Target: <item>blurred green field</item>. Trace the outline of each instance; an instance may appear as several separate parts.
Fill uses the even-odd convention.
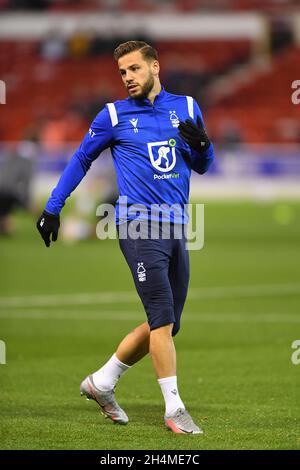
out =
[[[121,380],[117,389],[117,398],[129,416],[130,422],[126,427],[116,426],[101,416],[95,403],[86,401],[79,396],[79,384],[87,374],[97,369],[112,354],[123,335],[146,318],[133,287],[131,276],[116,241],[91,240],[74,244],[55,243],[49,250],[44,247],[34,226],[35,220],[21,214],[17,216],[17,232],[14,238],[0,238],[0,339],[5,341],[7,349],[7,365],[0,365],[0,449],[300,449],[300,367],[291,363],[292,342],[300,337],[300,203],[209,203],[205,207],[205,245],[203,250],[191,252],[191,275],[190,292],[183,317],[182,330],[175,339],[178,356],[178,379],[182,398],[193,417],[205,430],[204,436],[175,435],[166,430],[163,421],[164,405],[149,357],[133,367]]]

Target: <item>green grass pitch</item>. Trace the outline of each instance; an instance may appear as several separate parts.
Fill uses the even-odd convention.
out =
[[[175,339],[178,362],[178,378],[181,395],[194,420],[204,428],[204,436],[175,435],[165,428],[163,420],[163,401],[149,356],[133,367],[122,379],[117,388],[117,398],[128,414],[130,421],[127,426],[118,426],[103,418],[94,402],[79,397],[79,384],[86,375],[100,367],[110,356],[124,335],[146,318],[134,290],[130,273],[116,241],[91,240],[74,244],[55,243],[49,250],[45,248],[35,228],[35,221],[28,216],[17,215],[18,231],[14,238],[0,240],[1,261],[0,310],[0,339],[6,343],[6,364],[0,365],[0,449],[201,449],[300,449],[300,366],[292,363],[292,342],[300,337],[300,205],[296,203],[207,203],[205,207],[205,245],[202,250],[190,252],[191,266],[190,292],[183,316],[182,329]]]

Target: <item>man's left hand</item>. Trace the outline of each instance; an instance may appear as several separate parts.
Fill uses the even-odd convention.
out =
[[[202,124],[200,117],[198,115],[197,120],[197,125],[190,119],[186,119],[185,122],[180,121],[178,128],[180,137],[193,149],[199,153],[203,153],[208,149],[210,145],[210,141]]]

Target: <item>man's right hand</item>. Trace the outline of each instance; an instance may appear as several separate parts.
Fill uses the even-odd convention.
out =
[[[42,214],[40,217],[37,222],[36,226],[42,237],[44,241],[46,246],[49,247],[51,242],[50,239],[51,233],[52,235],[52,240],[53,242],[57,240],[60,223],[60,219],[59,215],[55,215],[48,213],[44,210]]]

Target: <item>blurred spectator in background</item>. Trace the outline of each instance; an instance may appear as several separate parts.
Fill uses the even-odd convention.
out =
[[[51,150],[60,149],[65,142],[77,142],[79,136],[83,136],[87,130],[87,124],[86,120],[82,118],[78,112],[68,109],[66,111],[53,116],[46,121],[40,131],[40,140],[42,145],[45,150]]]
[[[0,235],[12,235],[14,227],[11,216],[15,209],[22,208],[26,210],[30,210],[31,200],[31,187],[34,169],[34,166],[38,151],[38,145],[36,136],[32,135],[27,137],[19,143],[11,150],[6,152],[0,163]]]
[[[76,31],[72,36],[69,41],[69,53],[72,58],[76,58],[80,59],[86,57],[90,54],[91,42],[91,34],[87,31]]]
[[[53,61],[58,61],[64,59],[68,53],[67,44],[65,40],[62,36],[60,32],[53,30],[48,33],[43,40],[40,47],[40,56],[46,60]]]
[[[60,148],[62,144],[66,139],[66,122],[63,116],[59,117],[55,117],[47,119],[44,123],[40,131],[40,138],[42,146],[46,150],[53,150],[56,148]]]

